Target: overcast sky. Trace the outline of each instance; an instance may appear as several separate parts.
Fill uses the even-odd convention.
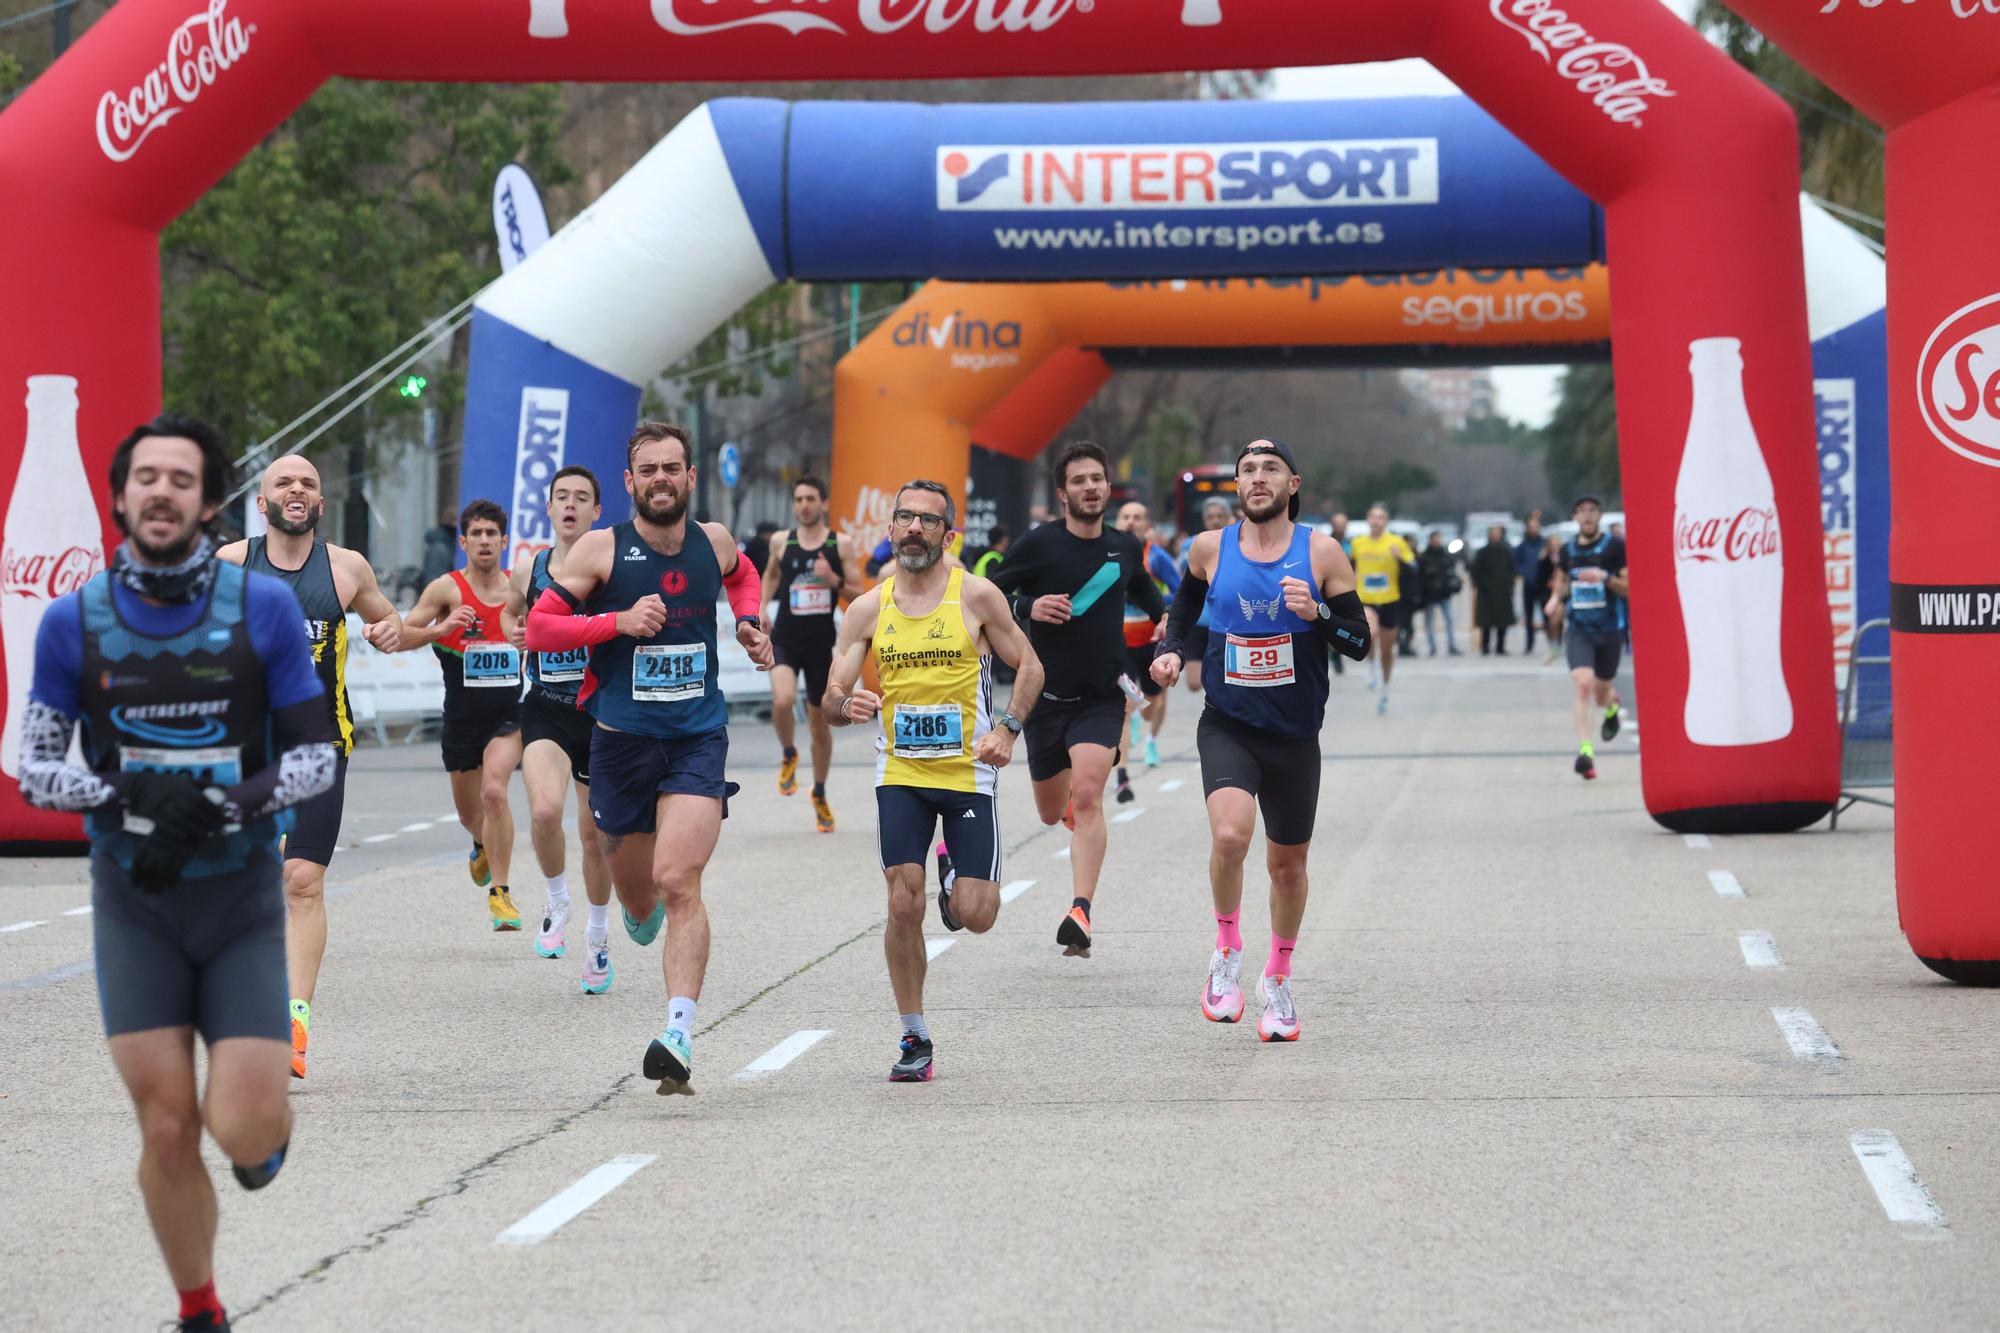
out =
[[[1277,70],[1273,96],[1280,99],[1307,100],[1453,94],[1459,89],[1426,61],[1414,59],[1363,65],[1288,68]],[[1545,424],[1556,405],[1561,366],[1497,367],[1494,372],[1500,411],[1504,415],[1536,425]],[[1684,18],[1690,18],[1699,0],[1660,0]]]

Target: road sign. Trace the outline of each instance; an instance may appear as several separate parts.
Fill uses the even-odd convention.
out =
[[[717,467],[719,479],[725,488],[734,489],[741,477],[742,463],[740,452],[735,443],[724,443],[718,452]]]

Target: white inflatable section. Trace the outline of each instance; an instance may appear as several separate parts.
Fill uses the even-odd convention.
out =
[[[757,294],[775,283],[722,151],[709,108],[704,104],[659,142],[629,172],[525,262],[496,282],[475,304],[487,313],[631,384],[643,384],[677,361]]]
[[[1802,233],[1808,308],[1809,339],[1815,342],[1886,308],[1886,262],[1851,229],[1802,193],[1801,198]]]

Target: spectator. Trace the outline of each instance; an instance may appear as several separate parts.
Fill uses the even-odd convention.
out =
[[[1454,558],[1444,543],[1442,534],[1434,531],[1430,534],[1425,548],[1419,555],[1420,582],[1423,590],[1423,618],[1429,656],[1437,655],[1435,628],[1437,618],[1441,615],[1447,631],[1447,647],[1449,656],[1463,655],[1455,641],[1453,598],[1462,586]]]
[[[1475,592],[1475,621],[1480,631],[1481,655],[1506,655],[1505,632],[1514,620],[1515,552],[1507,545],[1504,530],[1499,524],[1489,528],[1488,543],[1473,556],[1470,572]]]
[[[743,550],[746,557],[750,559],[752,568],[762,572],[769,564],[771,536],[780,529],[778,524],[769,520],[758,522],[753,535],[744,544]]]
[[[1520,582],[1520,596],[1525,634],[1524,655],[1531,654],[1534,646],[1536,625],[1547,597],[1548,587],[1547,583],[1537,585],[1538,569],[1544,545],[1538,511],[1527,518],[1523,537],[1513,550],[1514,571]],[[1502,635],[1504,649],[1504,629]]]
[[[978,577],[990,577],[993,568],[1000,564],[1010,543],[1010,535],[1005,525],[997,522],[989,526],[986,545],[977,555],[966,562],[967,568]]]

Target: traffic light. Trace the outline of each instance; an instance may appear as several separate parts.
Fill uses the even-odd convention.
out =
[[[408,374],[399,383],[397,391],[400,396],[409,399],[416,399],[421,397],[427,387],[428,381],[425,376],[418,374]]]

